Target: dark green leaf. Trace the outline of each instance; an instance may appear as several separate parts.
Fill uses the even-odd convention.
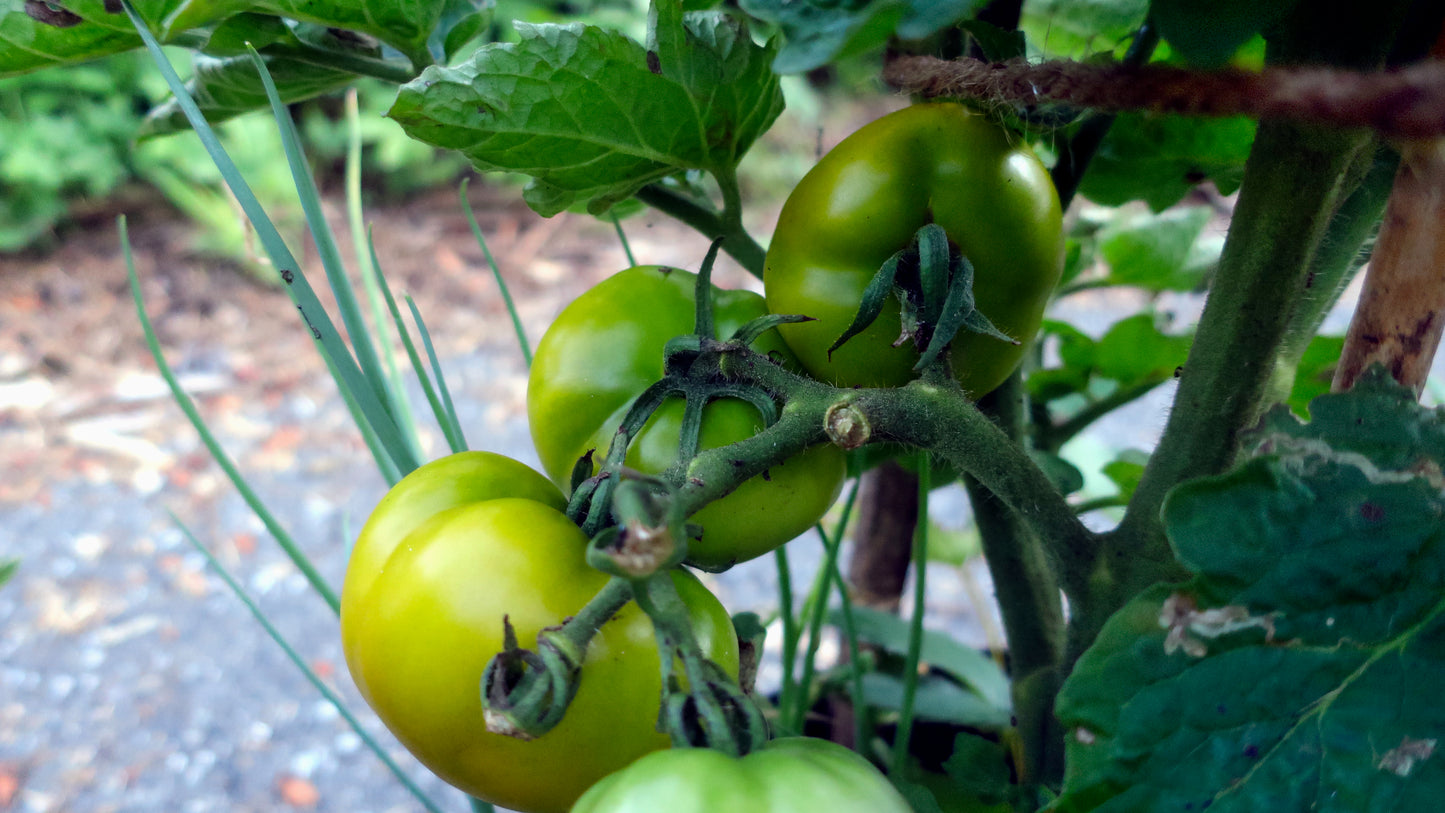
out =
[[[926,675],[919,680],[914,700],[914,714],[916,719],[936,721],[986,730],[999,730],[1010,726],[1010,715],[1007,709],[988,702],[977,694],[948,679],[935,675]],[[863,675],[863,695],[869,706],[882,709],[897,710],[901,708],[904,687],[902,680],[895,676],[878,672],[870,672]]]
[[[104,0],[70,0],[52,19],[56,24],[46,23],[27,12],[33,9],[23,0],[0,0],[0,78],[56,65],[82,62],[140,47],[141,41],[124,13],[105,11]],[[161,31],[165,20],[186,4],[184,0],[137,0],[133,4],[143,19],[147,20],[154,31]]]
[[[888,778],[904,798],[913,813],[944,813],[932,790],[924,785],[908,781],[896,773]]]
[[[0,561],[0,588],[13,578],[19,567],[19,559],[11,559]]]
[[[1212,0],[1206,4],[1194,0],[1152,0],[1151,13],[1163,38],[1172,46],[1174,51],[1192,65],[1207,68],[1221,67],[1246,43],[1284,16],[1300,0]]]
[[[869,0],[841,3],[836,0],[741,0],[740,5],[748,14],[779,26],[787,39],[772,68],[784,74],[809,71],[843,57],[881,47],[894,34],[903,39],[920,39],[931,35],[959,21],[970,17],[986,4],[985,0]]]
[[[754,44],[745,27],[725,15],[707,12],[687,15],[683,31],[661,30],[652,52],[619,33],[581,25],[518,25],[519,43],[487,44],[457,68],[432,67],[402,89],[390,113],[414,139],[462,152],[481,170],[519,172],[533,176],[524,196],[533,209],[548,216],[581,201],[596,215],[646,185],[684,169],[731,170],[751,144],[781,112],[783,101],[777,79],[768,68],[773,49]]]
[[[413,60],[419,68],[428,63],[427,42],[449,4],[449,0],[261,0],[251,5],[254,11],[266,11],[291,19],[370,35],[394,47]]]
[[[982,20],[975,19],[962,22],[961,26],[975,41],[987,60],[996,62],[1025,57],[1027,53],[1027,44],[1025,34],[1018,29],[1007,30]]]
[[[1432,810],[1445,792],[1445,763],[1436,752],[1445,712],[1437,697],[1445,679],[1445,443],[1445,413],[1422,407],[1377,367],[1349,393],[1321,396],[1309,406],[1315,420],[1304,425],[1282,408],[1271,413],[1250,441],[1253,457],[1230,473],[1183,484],[1171,493],[1162,511],[1169,537],[1182,562],[1197,575],[1187,584],[1152,587],[1115,614],[1066,682],[1057,708],[1068,730],[1070,774],[1056,810],[1314,810],[1327,811]]]
[[[1006,751],[1000,743],[970,734],[964,733],[956,736],[950,757],[944,762],[943,767],[952,783],[961,791],[985,804],[1002,802],[1010,792],[1010,774]]]
[[[1005,712],[1012,706],[1008,679],[991,658],[940,632],[924,630],[920,661],[952,676],[971,688],[983,701]],[[855,605],[853,609],[855,627],[859,639],[872,643],[894,654],[902,656],[908,652],[909,622],[893,614]],[[837,610],[830,612],[829,623],[838,626],[842,625],[841,615]]]
[[[209,121],[219,122],[268,105],[259,74],[249,56],[217,58],[199,54],[194,59],[194,74],[187,84],[187,89]],[[307,99],[348,85],[357,78],[351,72],[321,68],[311,63],[283,57],[263,56],[283,101],[288,103]],[[189,129],[189,125],[177,102],[172,98],[151,111],[137,136],[145,138]]]
[[[1169,210],[1159,215],[1142,214],[1122,217],[1103,228],[1098,235],[1099,252],[1109,267],[1108,281],[1113,284],[1137,286],[1150,291],[1193,290],[1201,286],[1203,278],[1217,260],[1218,243],[1203,243],[1200,238],[1213,213],[1204,206]]]
[[[1253,138],[1256,123],[1246,118],[1203,119],[1159,115],[1125,114],[1118,116],[1083,178],[1079,192],[1091,201],[1114,207],[1136,199],[1146,201],[1154,211],[1161,211],[1178,202],[1198,183],[1211,179],[1222,194],[1230,194],[1238,188]]]
[[[1082,489],[1085,483],[1083,474],[1079,469],[1067,460],[1057,455],[1038,450],[1029,450],[1030,456],[1048,478],[1061,493],[1066,496],[1074,493]]]

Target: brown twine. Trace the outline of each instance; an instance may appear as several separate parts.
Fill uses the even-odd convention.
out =
[[[1324,68],[1270,68],[1258,73],[1230,70],[1206,73],[1166,66],[1100,65],[1061,61],[1032,64],[1022,60],[994,63],[971,59],[947,61],[932,57],[906,56],[892,60],[884,70],[884,79],[898,89],[931,97],[958,97],[1021,105],[1055,102],[1110,112],[1145,111],[1212,117],[1242,115],[1260,119],[1277,118],[1312,122],[1331,126],[1370,128],[1391,139],[1417,139],[1445,137],[1445,61],[1431,60],[1388,72],[1365,73]]]

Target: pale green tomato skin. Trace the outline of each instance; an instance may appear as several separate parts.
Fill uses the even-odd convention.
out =
[[[804,368],[814,377],[841,386],[901,386],[914,378],[919,354],[910,341],[893,347],[902,330],[898,305],[891,301],[871,326],[830,354],[828,348],[852,324],[866,287],[887,259],[908,246],[921,226],[936,222],[974,266],[976,307],[1005,334],[1022,342],[1018,345],[975,333],[959,334],[950,351],[953,372],[965,390],[977,398],[996,388],[1018,364],[1039,327],[1045,307],[1062,274],[1064,242],[1060,204],[1048,172],[1033,153],[994,124],[954,103],[913,105],[869,123],[838,144],[797,184],[784,206],[767,254],[764,282],[770,312],[811,316],[815,321],[781,326],[780,331]]]
[[[468,453],[428,464],[401,481],[378,506],[362,532],[350,564],[342,600],[341,627],[347,666],[367,701],[403,745],[438,776],[471,795],[525,813],[563,813],[594,781],[671,742],[656,730],[661,685],[657,643],[651,621],[631,602],[601,627],[587,651],[576,696],[557,728],[528,742],[486,732],[480,700],[480,679],[487,662],[503,648],[503,617],[510,619],[522,647],[534,647],[539,632],[572,616],[608,582],[607,576],[585,564],[586,536],[563,514],[561,493],[540,474],[513,460],[484,453]],[[736,636],[726,609],[689,573],[672,574],[704,653],[735,677],[738,663]]]
[[[538,345],[530,372],[527,398],[529,425],[538,454],[548,475],[561,487],[568,488],[574,463],[592,449],[594,472],[600,467],[617,429],[634,399],[663,376],[663,351],[667,340],[694,332],[696,274],[650,265],[621,271],[587,291],[559,314]],[[702,528],[702,536],[689,541],[688,563],[713,572],[761,556],[810,529],[838,497],[847,467],[841,450],[821,443],[743,483],[737,490],[701,510],[689,520]],[[663,404],[630,447],[626,465],[643,473],[660,474],[676,461],[683,408],[680,398]],[[716,448],[751,437],[764,428],[758,411],[747,402],[731,398],[712,401],[704,410],[700,449]],[[713,289],[716,335],[725,338],[746,323],[768,312],[762,298],[753,292]],[[791,361],[791,354],[774,331],[753,342],[754,350]]]
[[[739,759],[708,749],[675,749],[653,753],[591,787],[572,809],[570,813],[912,813],[909,805],[885,777],[864,758],[841,745],[820,739],[796,737],[772,741],[763,749]]]

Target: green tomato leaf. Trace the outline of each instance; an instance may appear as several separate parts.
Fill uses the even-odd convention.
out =
[[[894,34],[903,39],[922,39],[973,15],[986,4],[985,0],[868,0],[840,3],[834,0],[741,0],[740,5],[745,12],[759,19],[779,26],[787,40],[772,66],[780,74],[806,72],[841,58],[880,47]]]
[[[1020,27],[1026,35],[1032,51],[1046,58],[1081,58],[1100,52],[1112,53],[1126,47],[1130,37],[1144,21],[1149,11],[1149,0],[1025,0]]]
[[[983,20],[973,19],[963,23],[959,26],[972,37],[988,61],[1000,62],[1027,56],[1027,42],[1023,32],[1016,29],[1005,29]]]
[[[0,587],[3,587],[15,574],[18,570],[19,566],[19,560],[14,558],[0,561]]]
[[[258,50],[264,50],[267,46],[280,42],[295,44],[297,40],[285,21],[272,15],[243,13],[231,17],[212,27],[203,50],[209,57],[246,56],[248,44]]]
[[[1290,409],[1298,416],[1305,417],[1309,416],[1309,404],[1316,398],[1329,392],[1335,370],[1338,365],[1345,341],[1343,336],[1316,336],[1308,345],[1296,369],[1293,386],[1288,402]]]
[[[30,3],[25,0],[0,0],[0,78],[56,65],[82,62],[139,47],[142,42],[117,3],[114,12],[106,11],[106,0],[72,0],[64,4]],[[164,21],[187,4],[181,0],[134,0],[133,6],[158,34],[165,28]]]
[[[428,41],[440,24],[450,5],[455,10],[456,0],[261,0],[250,5],[253,11],[263,11],[291,19],[370,35],[394,47],[410,58],[419,69],[434,58],[427,48]],[[480,10],[485,5],[480,2],[470,2],[474,10]]]
[[[1117,206],[1133,200],[1144,200],[1157,213],[1175,204],[1200,182],[1211,179],[1222,194],[1230,194],[1239,187],[1245,162],[1252,144],[1256,123],[1243,117],[1207,119],[1124,113],[1117,118],[1082,179],[1079,193],[1100,205]]]
[[[922,676],[919,680],[914,698],[914,718],[965,726],[991,731],[1000,730],[1011,725],[1009,711],[987,701],[975,693],[951,680],[935,674]],[[904,691],[903,681],[896,676],[879,672],[870,672],[863,675],[863,695],[868,705],[874,708],[896,710],[901,708]]]
[[[943,764],[944,771],[957,789],[985,804],[994,804],[1006,800],[1012,790],[1010,772],[1006,751],[1000,743],[967,733],[961,733],[955,738],[951,755]]]
[[[597,215],[646,185],[688,168],[728,172],[782,110],[783,99],[776,76],[768,68],[774,49],[754,44],[744,25],[720,13],[691,13],[678,22],[677,0],[658,3],[653,50],[616,32],[585,25],[517,25],[520,42],[488,44],[457,68],[429,67],[419,78],[402,87],[390,114],[412,137],[440,147],[461,150],[479,170],[525,173],[533,178],[524,195],[530,207],[547,217],[580,202]]]
[[[1155,324],[1155,317],[1149,313],[1140,313],[1116,322],[1098,342],[1096,351],[1097,365],[1095,369],[1098,375],[1118,382],[1122,388],[1151,383],[1160,383],[1172,377],[1175,370],[1185,362],[1192,342],[1192,336],[1164,334]]]
[[[1126,215],[1104,227],[1098,235],[1098,250],[1109,267],[1108,283],[1136,286],[1150,291],[1193,290],[1202,286],[1204,276],[1214,266],[1221,243],[1205,244],[1200,238],[1213,213],[1206,206],[1169,210],[1157,215],[1146,214]]]
[[[187,89],[209,121],[219,122],[268,105],[261,79],[249,57],[214,58],[199,53],[194,59],[194,75],[187,82]],[[262,54],[283,101],[289,103],[306,99],[349,85],[356,78],[351,72],[321,68],[310,62]],[[171,98],[151,111],[137,134],[140,139],[191,129],[175,99]]]
[[[477,9],[471,0],[455,0],[448,4],[446,13],[428,41],[428,46],[437,62],[448,63],[466,46],[486,33],[494,20],[494,10],[489,2],[484,8]]]
[[[990,657],[961,643],[950,636],[940,632],[924,630],[920,661],[955,678],[968,687],[980,698],[1006,715],[1011,706],[1011,697],[1008,679]],[[902,656],[908,652],[909,622],[896,615],[855,605],[853,611],[855,628],[860,639],[870,642],[895,655]],[[842,628],[841,612],[830,611],[829,623]]]
[[[1445,760],[1437,751],[1445,713],[1437,697],[1445,679],[1445,502],[1445,412],[1423,408],[1377,366],[1350,393],[1323,395],[1309,406],[1314,421],[1304,425],[1282,407],[1270,413],[1252,438],[1247,462],[1227,474],[1188,482],[1172,491],[1162,511],[1167,531],[1180,560],[1196,574],[1190,583],[1152,587],[1118,611],[1077,665],[1060,695],[1057,713],[1068,729],[1068,774],[1055,811],[1208,810],[1212,813],[1257,810],[1432,810],[1445,792]]]
[[[1083,489],[1085,482],[1082,472],[1072,463],[1060,456],[1039,450],[1030,449],[1028,454],[1063,496],[1067,496]]]
[[[1205,68],[1222,67],[1245,44],[1279,20],[1297,4],[1300,0],[1214,0],[1206,4],[1191,0],[1152,0],[1151,12],[1162,36],[1172,47],[1174,51],[1192,65]]]
[[[1149,453],[1136,449],[1125,449],[1119,453],[1118,457],[1101,468],[1102,472],[1118,489],[1123,500],[1127,500],[1132,497],[1150,457]]]

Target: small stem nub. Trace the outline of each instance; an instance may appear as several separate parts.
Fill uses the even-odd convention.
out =
[[[834,444],[847,451],[852,451],[868,443],[872,434],[871,425],[865,413],[849,401],[841,401],[830,406],[824,414],[825,433]]]

